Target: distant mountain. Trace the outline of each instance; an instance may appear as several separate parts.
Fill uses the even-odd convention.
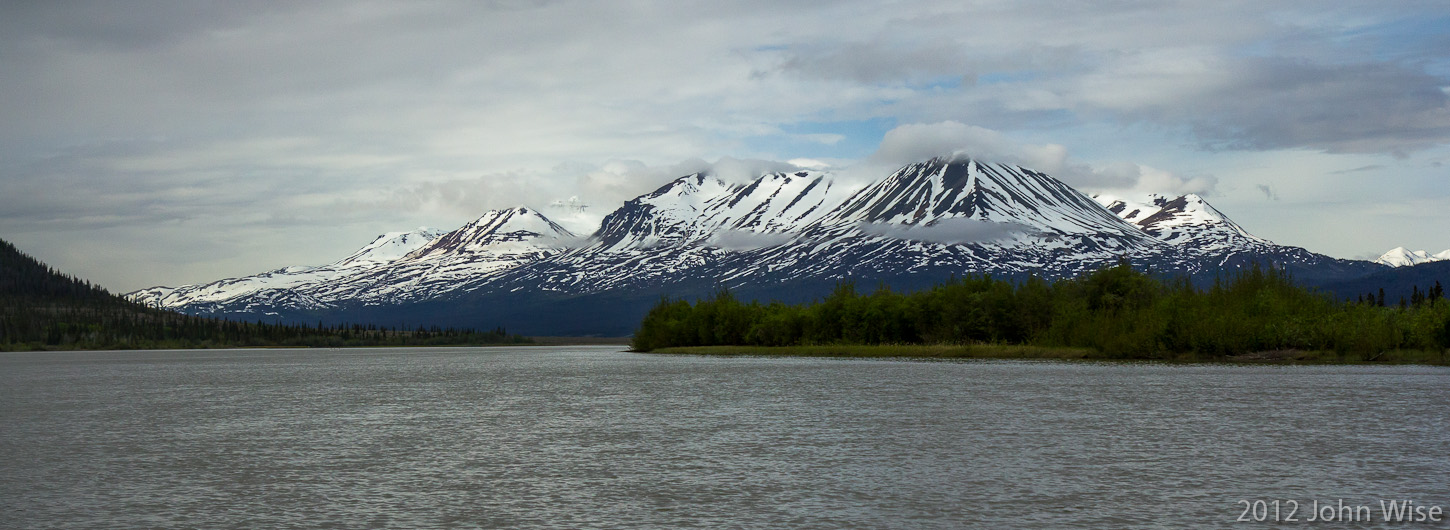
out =
[[[1387,268],[1368,275],[1326,283],[1318,286],[1323,290],[1334,294],[1342,299],[1353,300],[1363,296],[1372,296],[1377,298],[1379,290],[1384,288],[1386,305],[1398,304],[1401,299],[1409,300],[1415,287],[1426,293],[1439,281],[1443,287],[1450,287],[1450,260],[1428,262],[1416,265]]]
[[[225,304],[245,312],[260,308],[264,314],[273,307],[286,307],[294,309],[322,309],[328,305],[307,293],[309,287],[370,273],[403,257],[437,237],[440,233],[431,229],[422,228],[409,232],[393,232],[382,235],[349,256],[328,265],[316,266],[291,266],[247,277],[219,280],[204,284],[183,286],[176,288],[161,286],[141,290],[125,295],[132,300],[153,307],[175,308],[198,313],[214,312]]]
[[[409,232],[391,232],[379,236],[372,242],[347,257],[332,264],[333,269],[348,269],[380,266],[390,263],[406,256],[429,244],[445,232],[423,227]]]
[[[792,240],[819,218],[828,202],[832,183],[819,173],[804,171],[791,174],[769,173],[748,184],[729,184],[714,175],[694,174],[677,179],[652,192],[631,200],[604,218],[597,232],[578,247],[525,268],[509,271],[490,282],[510,291],[535,290],[581,294],[623,289],[655,288],[667,285],[702,281],[707,284],[720,280],[714,273],[723,261],[738,262],[760,249]]]
[[[1098,194],[1093,197],[1105,208],[1154,237],[1173,246],[1184,267],[1177,267],[1171,262],[1157,264],[1164,271],[1174,271],[1204,280],[1257,263],[1286,269],[1302,282],[1312,285],[1370,273],[1383,268],[1369,262],[1338,259],[1310,252],[1302,248],[1280,245],[1253,235],[1195,194],[1172,196],[1153,194],[1132,197]]]
[[[81,279],[59,272],[30,256],[21,252],[11,243],[0,240],[0,300],[22,300],[37,307],[60,307],[72,305],[79,302],[129,306],[133,304]]]
[[[204,314],[227,314],[252,313],[278,315],[299,311],[324,311],[346,304],[383,305],[427,299],[447,291],[467,289],[471,281],[558,253],[576,239],[574,235],[530,208],[520,207],[491,211],[455,231],[445,232],[429,229],[384,234],[350,256],[328,265],[313,267],[288,267],[252,276],[179,287],[154,287],[127,294],[131,299],[144,304]]]
[[[0,351],[33,350],[202,348],[239,347],[475,345],[530,342],[501,328],[483,331],[432,326],[404,329],[387,329],[335,321],[325,328],[308,323],[281,324],[276,318],[264,322],[223,320],[146,306],[112,294],[88,282],[56,271],[22,252],[6,241],[0,241]],[[410,243],[405,234],[389,234],[374,242],[342,266],[352,264],[360,267]]]
[[[1195,194],[1189,194],[1173,197],[1157,194],[1149,194],[1139,197],[1122,197],[1098,193],[1092,197],[1108,210],[1157,239],[1172,244],[1190,247],[1200,251],[1228,251],[1254,248],[1258,249],[1273,246],[1272,242],[1253,235],[1210,205],[1201,197]]]
[[[865,186],[850,187],[817,170],[766,174],[738,184],[707,173],[687,175],[621,205],[587,238],[577,237],[536,211],[523,207],[489,212],[470,224],[448,233],[422,231],[384,235],[352,257],[322,267],[291,267],[253,276],[175,288],[153,288],[129,294],[134,300],[193,313],[243,316],[261,314],[300,319],[330,317],[358,321],[430,321],[475,326],[479,320],[532,334],[628,334],[648,305],[661,295],[694,297],[725,286],[748,298],[802,300],[825,294],[837,281],[853,280],[868,288],[880,283],[900,289],[924,288],[956,275],[975,273],[1017,278],[1035,275],[1050,278],[1073,276],[1125,259],[1161,274],[1189,276],[1203,281],[1255,263],[1286,268],[1303,282],[1314,283],[1362,276],[1386,268],[1371,262],[1336,259],[1255,237],[1198,196],[1090,197],[1045,174],[1030,169],[963,158],[938,158],[906,166]]]
[[[191,324],[209,322],[205,319],[143,306],[111,293],[82,279],[58,271],[22,252],[6,241],[0,241],[0,351],[39,349],[115,347],[156,347],[164,340],[176,338],[181,329]]]
[[[1450,260],[1450,249],[1432,255],[1423,250],[1410,251],[1403,247],[1398,247],[1385,253],[1375,260],[1374,262],[1393,267],[1413,266],[1430,262]]]

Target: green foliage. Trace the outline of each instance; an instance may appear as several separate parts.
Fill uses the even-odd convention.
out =
[[[1252,267],[1200,290],[1184,279],[1159,280],[1122,262],[1075,279],[1049,283],[1036,277],[1016,283],[975,275],[954,279],[924,291],[902,294],[881,287],[869,294],[860,294],[853,283],[843,282],[826,298],[807,305],[741,303],[724,290],[694,304],[665,298],[645,317],[632,345],[638,351],[687,346],[785,346],[935,344],[1009,344],[1097,350],[1100,357],[1141,358],[1220,358],[1275,351],[1321,351],[1368,360],[1401,349],[1439,353],[1450,347],[1450,304],[1443,303],[1440,287],[1428,288],[1405,306],[1381,307],[1376,296],[1367,303],[1340,303],[1330,296],[1297,286],[1285,271]]]

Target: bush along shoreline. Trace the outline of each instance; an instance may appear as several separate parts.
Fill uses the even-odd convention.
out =
[[[631,348],[640,352],[809,355],[944,357],[1075,358],[1215,361],[1394,362],[1445,364],[1450,358],[1450,308],[1438,283],[1418,291],[1414,299],[1394,306],[1372,296],[1346,301],[1300,286],[1283,270],[1253,266],[1200,289],[1185,279],[1160,279],[1122,262],[1073,279],[1050,282],[1035,278],[1016,282],[975,275],[952,279],[922,292],[896,293],[883,286],[864,295],[850,282],[840,283],[828,297],[808,304],[741,302],[725,289],[694,303],[666,297],[650,310],[632,339]]]

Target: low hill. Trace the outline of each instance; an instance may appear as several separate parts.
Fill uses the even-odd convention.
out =
[[[0,350],[204,348],[210,347],[275,346],[470,345],[528,341],[523,337],[508,334],[502,328],[486,331],[432,327],[401,330],[357,325],[285,325],[280,323],[244,322],[188,315],[147,306],[119,297],[82,279],[66,275],[19,251],[14,245],[0,239]]]
[[[1417,287],[1422,293],[1434,287],[1438,281],[1442,286],[1450,286],[1450,261],[1434,261],[1411,266],[1394,267],[1361,277],[1320,285],[1321,290],[1333,293],[1341,299],[1354,299],[1372,294],[1377,297],[1380,289],[1385,289],[1385,304],[1398,304],[1401,299],[1409,301]]]
[[[68,304],[91,303],[118,306],[136,306],[131,303],[83,280],[56,271],[35,259],[21,252],[11,243],[0,240],[0,299],[11,299],[54,302],[63,300]]]

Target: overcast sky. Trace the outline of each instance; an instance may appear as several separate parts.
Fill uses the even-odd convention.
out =
[[[420,227],[453,229],[493,208],[530,204],[580,231],[627,199],[710,163],[746,172],[778,163],[825,164],[849,176],[952,151],[1041,169],[1083,190],[1196,192],[1256,235],[1338,257],[1372,257],[1395,246],[1440,251],[1450,246],[1450,3],[1379,1],[1044,2],[720,1],[214,2],[107,2],[6,2],[0,5],[0,237],[60,269],[121,292],[154,285],[177,285],[340,259],[381,233]],[[573,196],[590,205],[582,216],[546,206]]]

